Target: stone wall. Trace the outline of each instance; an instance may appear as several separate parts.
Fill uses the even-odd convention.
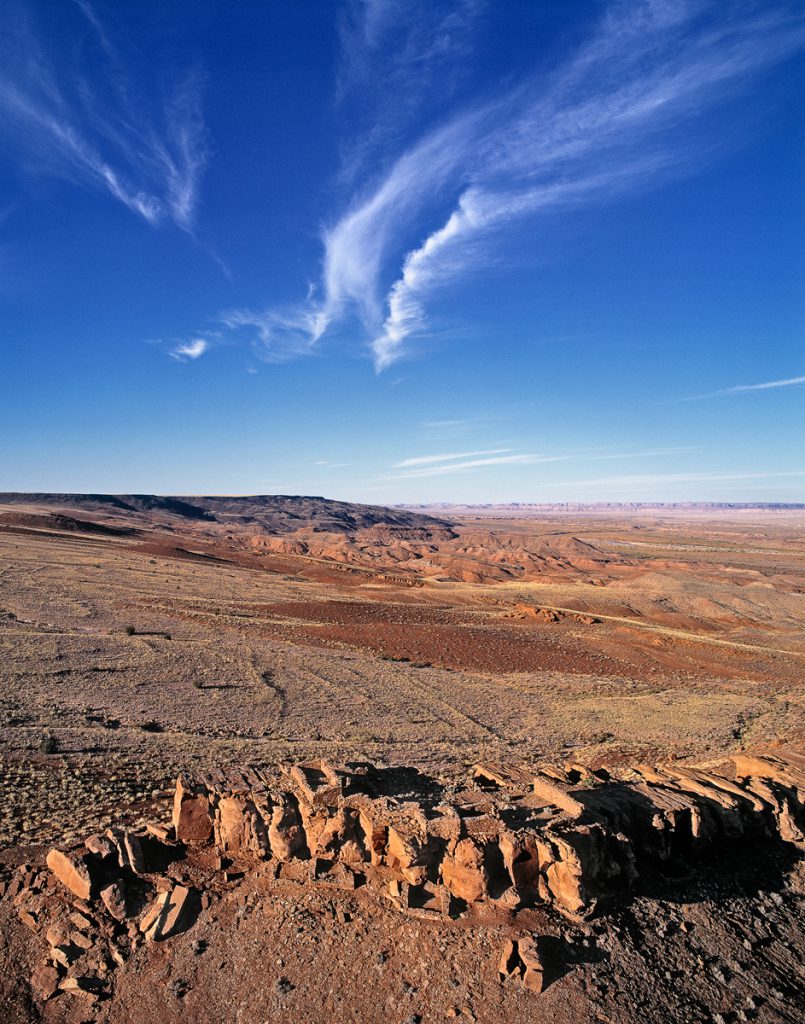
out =
[[[380,769],[362,762],[335,766],[320,760],[297,765],[280,777],[254,767],[178,777],[171,824],[151,823],[143,834],[114,828],[71,847],[50,850],[46,871],[24,866],[10,882],[0,884],[0,894],[13,899],[22,922],[46,940],[48,952],[32,978],[33,995],[42,1002],[67,992],[91,1004],[111,992],[114,970],[143,942],[164,940],[189,928],[224,886],[253,871],[268,885],[278,876],[306,885],[333,885],[348,889],[366,888],[404,913],[436,921],[484,912],[486,921],[497,913],[514,922],[521,909],[541,905],[573,919],[586,916],[627,897],[645,874],[664,870],[677,876],[694,868],[698,861],[742,842],[755,853],[764,842],[805,848],[805,825],[802,800],[805,760],[797,751],[734,755],[717,764],[645,766],[595,771],[570,762],[561,768],[485,763],[476,766],[465,786],[448,790],[414,769]],[[501,955],[500,970],[536,992],[542,984],[534,944],[527,935],[511,941]]]

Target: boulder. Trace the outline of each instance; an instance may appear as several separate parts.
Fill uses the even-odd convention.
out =
[[[172,822],[177,840],[184,843],[206,843],[213,835],[213,822],[208,792],[205,785],[181,774],[177,780],[174,798]]]
[[[306,834],[303,827],[296,800],[291,794],[277,794],[268,831],[271,852],[276,859],[286,862],[296,857],[305,857],[309,855]]]
[[[452,895],[468,903],[473,903],[484,899],[488,892],[489,879],[483,850],[471,838],[465,838],[456,843],[454,849],[442,861],[441,872],[444,883]]]
[[[510,978],[516,980],[529,991],[536,993],[542,992],[545,986],[543,965],[539,955],[535,938],[531,935],[525,935],[508,941],[505,946],[499,961],[498,969],[502,979]]]
[[[121,881],[117,881],[102,889],[100,893],[100,897],[106,909],[112,918],[118,921],[124,920],[127,916],[127,903],[125,890]]]
[[[62,851],[55,848],[48,853],[46,860],[47,866],[59,881],[79,898],[86,900],[92,900],[96,894],[98,878],[97,861],[92,854],[83,856],[73,851]]]
[[[232,854],[249,853],[259,857],[267,857],[270,850],[267,825],[263,817],[252,800],[242,796],[220,797],[215,814],[215,837],[217,846],[224,852]],[[270,808],[266,808],[266,813],[270,813]]]
[[[60,976],[58,970],[50,964],[44,962],[35,969],[31,977],[31,989],[34,999],[40,1002],[44,1002],[56,995],[59,989],[59,982]]]
[[[195,921],[200,909],[199,893],[194,889],[177,885],[170,890],[159,894],[146,911],[139,923],[140,930],[149,941],[161,941],[188,929]]]

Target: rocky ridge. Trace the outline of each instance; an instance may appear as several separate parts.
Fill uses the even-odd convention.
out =
[[[467,785],[451,792],[414,769],[381,769],[365,762],[335,766],[320,760],[293,766],[279,780],[268,770],[249,768],[178,777],[170,826],[151,822],[143,833],[114,828],[69,847],[50,850],[45,871],[24,865],[0,889],[13,903],[21,921],[45,940],[47,951],[30,979],[34,998],[40,1005],[69,998],[87,1014],[113,991],[115,972],[143,942],[162,941],[192,927],[199,915],[248,873],[268,895],[276,880],[351,890],[365,886],[402,913],[435,921],[465,917],[468,925],[502,918],[516,929],[499,955],[499,977],[537,993],[545,986],[537,935],[516,932],[518,914],[537,905],[577,921],[625,900],[651,872],[682,873],[731,844],[744,843],[749,856],[766,845],[785,844],[794,852],[805,850],[805,818],[802,798],[805,758],[795,751],[734,755],[717,764],[640,766],[608,770],[569,763],[559,768],[490,763],[477,764]]]

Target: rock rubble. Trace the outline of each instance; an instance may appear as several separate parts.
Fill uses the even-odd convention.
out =
[[[576,920],[628,897],[647,872],[685,872],[729,843],[745,842],[749,854],[761,843],[782,843],[805,849],[805,817],[802,798],[805,758],[795,750],[756,754],[734,754],[718,763],[649,765],[592,770],[580,764],[534,767],[488,762],[476,765],[466,786],[447,793],[432,779],[411,769],[379,769],[368,763],[330,764],[322,759],[294,766],[279,780],[267,769],[246,768],[178,777],[171,825],[152,823],[141,833],[115,827],[69,848],[50,850],[45,871],[24,865],[0,894],[13,900],[20,920],[47,942],[47,955],[31,977],[32,994],[38,1002],[65,997],[80,999],[90,1008],[112,991],[115,970],[144,942],[160,942],[192,927],[199,914],[248,872],[255,872],[268,890],[274,878],[347,889],[367,888],[406,914],[435,921],[482,914],[515,923],[520,910],[539,905]],[[537,938],[527,933],[511,939],[500,954],[499,975],[537,993],[545,986]]]

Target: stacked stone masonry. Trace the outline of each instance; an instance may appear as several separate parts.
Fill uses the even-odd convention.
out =
[[[225,886],[253,870],[270,886],[272,878],[372,891],[404,913],[437,921],[469,915],[479,906],[514,922],[520,909],[541,905],[577,919],[627,897],[644,872],[687,870],[728,843],[783,843],[801,851],[805,846],[805,817],[802,800],[805,757],[791,750],[754,755],[742,754],[694,767],[686,763],[593,770],[578,764],[542,768],[488,762],[476,765],[466,786],[448,791],[415,769],[379,769],[363,762],[336,766],[320,760],[294,766],[280,778],[254,767],[178,777],[171,825],[152,823],[142,834],[114,828],[70,848],[50,851],[45,872],[24,866],[6,888],[23,923],[46,939],[49,953],[32,978],[34,997],[43,1001],[66,993],[93,1003],[111,993],[114,970],[143,942],[164,940],[188,928]],[[526,934],[510,939],[500,958],[499,973],[538,993],[543,986],[534,938]]]

